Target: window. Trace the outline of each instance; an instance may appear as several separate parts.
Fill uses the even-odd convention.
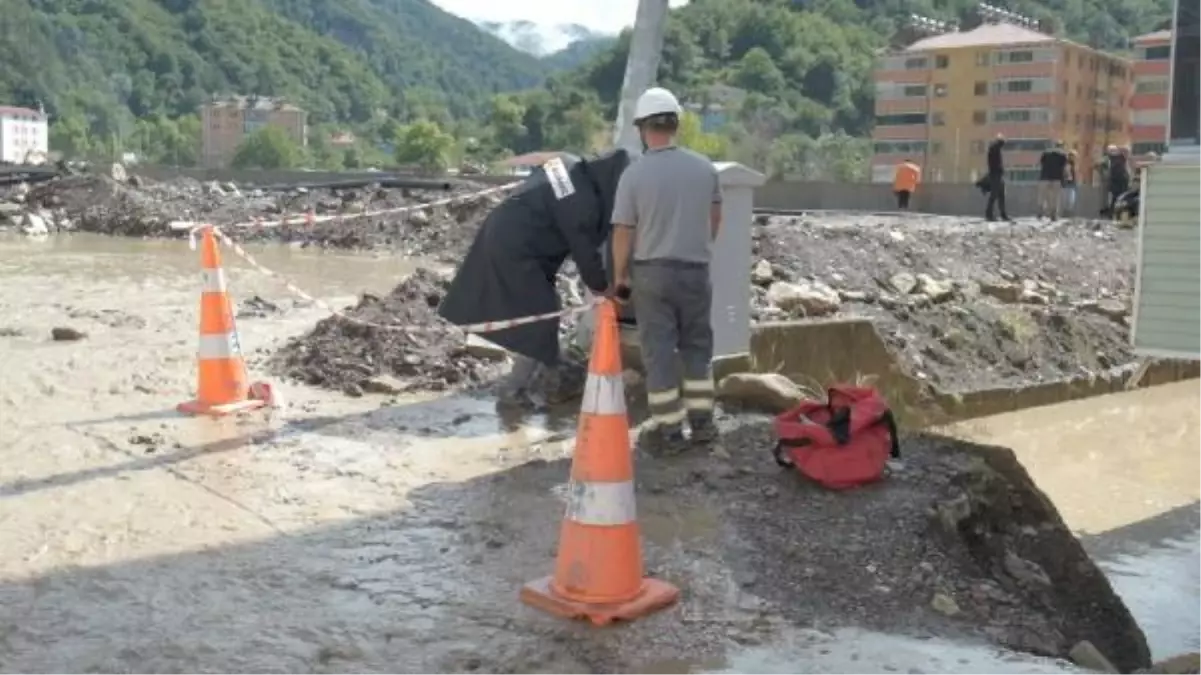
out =
[[[949,67],[949,57],[945,55],[936,55],[935,60],[936,68],[941,69],[945,69]]]
[[[1013,63],[1029,63],[1034,61],[1034,55],[1033,51],[1027,50],[1020,50],[1016,51],[1002,52],[1002,62]]]
[[[1082,84],[1077,83],[1076,88],[1076,95],[1078,99],[1083,99],[1084,93]]]
[[[931,118],[931,124],[934,126],[945,126],[945,117],[943,112],[933,112]]]
[[[986,66],[990,65],[991,61],[989,52],[982,52],[976,52],[976,64],[978,67],[982,66]]]
[[[1028,152],[1039,152],[1053,147],[1053,141],[1050,139],[1006,139],[1005,150],[1009,151]]]
[[[1020,79],[1007,79],[994,81],[992,85],[993,94],[1000,95],[1015,93],[1053,93],[1057,87],[1051,78],[1022,78]]]
[[[946,97],[948,92],[948,85],[944,84],[934,84],[934,95],[939,98]]]
[[[974,95],[979,96],[983,96],[987,94],[988,86],[987,81],[977,81],[974,85]]]
[[[1006,83],[1006,91],[1013,93],[1023,93],[1032,91],[1033,85],[1030,80],[1013,80]]]
[[[1144,48],[1142,56],[1143,60],[1153,61],[1162,60],[1169,60],[1171,56],[1171,45],[1163,45]]]
[[[1075,124],[1078,128],[1080,126],[1082,122],[1082,118],[1080,114],[1078,113],[1076,114],[1075,115]]]
[[[873,150],[875,154],[903,154],[907,155],[922,154],[926,151],[926,141],[878,141],[873,144]]]
[[[904,63],[904,68],[907,70],[918,70],[928,68],[928,59],[924,57],[907,58]]]
[[[923,125],[927,123],[927,115],[924,113],[902,113],[898,114],[877,115],[875,119],[876,126],[896,126]]]
[[[979,110],[973,112],[972,120],[974,125],[983,125],[987,123],[987,115],[986,111]]]
[[[992,111],[992,122],[997,123],[1051,123],[1054,118],[1053,111],[1045,108],[1011,108],[1009,109],[996,109]]]
[[[902,89],[902,97],[923,97],[927,95],[927,85],[905,85]]]
[[[1141,142],[1132,144],[1131,153],[1136,156],[1141,156],[1152,153],[1162,154],[1166,148],[1164,143],[1158,142]]]
[[[1134,93],[1139,94],[1166,94],[1169,90],[1169,80],[1166,75],[1161,77],[1141,77],[1136,80]]]

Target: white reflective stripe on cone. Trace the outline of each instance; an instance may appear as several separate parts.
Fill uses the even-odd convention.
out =
[[[226,283],[224,273],[222,268],[216,269],[203,269],[202,272],[203,285],[202,292],[226,292]]]
[[[654,427],[668,426],[681,424],[686,419],[686,412],[683,408],[669,413],[651,415],[648,421]]]
[[[580,410],[581,414],[614,415],[624,415],[626,411],[622,375],[598,375],[589,373],[587,377]]]
[[[566,518],[579,524],[593,526],[615,526],[633,523],[636,519],[635,489],[632,481],[616,482],[573,482],[569,486],[569,495]]]
[[[213,359],[230,358],[241,355],[236,333],[231,332],[227,334],[215,335],[200,335],[198,354],[199,359]]]
[[[714,400],[711,398],[686,398],[683,399],[684,407],[688,410],[712,410],[714,407]]]
[[[673,402],[679,398],[679,392],[675,388],[670,390],[654,391],[648,391],[647,396],[648,404],[653,405],[662,405]]]
[[[700,380],[689,380],[685,379],[683,382],[683,388],[686,393],[705,393],[714,391],[714,384],[712,379]]]

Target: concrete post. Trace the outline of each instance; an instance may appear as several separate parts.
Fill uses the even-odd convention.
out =
[[[719,362],[732,359],[748,359],[750,352],[750,320],[752,249],[751,233],[755,190],[766,182],[765,175],[735,162],[716,162],[723,193],[723,226],[714,247],[710,271],[713,293],[711,315],[711,322],[714,333],[714,353],[715,369],[720,372]]]
[[[633,125],[634,108],[638,97],[655,83],[660,62],[669,5],[668,0],[639,0],[622,87],[621,99],[614,131],[613,146],[626,149],[633,159],[641,155],[642,148],[639,136]],[[580,316],[573,338],[576,347],[586,353],[590,352],[595,312],[589,311]],[[602,251],[602,256],[611,274],[610,247],[607,242]]]

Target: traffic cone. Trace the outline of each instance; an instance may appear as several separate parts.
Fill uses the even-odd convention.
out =
[[[639,529],[636,514],[632,456],[624,396],[615,304],[604,302],[597,311],[596,326],[572,465],[569,501],[562,525],[554,575],[529,583],[520,592],[522,602],[567,619],[586,618],[598,626],[618,620],[632,620],[672,605],[679,597],[679,589],[665,582],[644,578]]]
[[[177,408],[180,412],[196,415],[221,416],[262,407],[265,401],[250,397],[248,378],[239,342],[232,310],[232,304],[228,296],[216,238],[211,226],[203,228],[201,242],[201,261],[203,284],[200,306],[200,330],[198,356],[198,394],[195,400],[179,404]]]

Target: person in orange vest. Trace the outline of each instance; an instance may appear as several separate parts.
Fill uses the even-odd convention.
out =
[[[921,168],[911,160],[907,159],[897,165],[895,170],[893,186],[899,210],[905,211],[909,210],[910,199],[921,180]]]

